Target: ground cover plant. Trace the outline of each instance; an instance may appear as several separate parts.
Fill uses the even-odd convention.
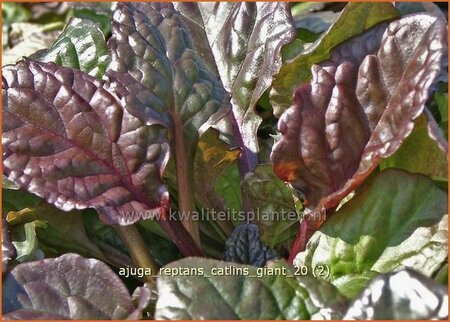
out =
[[[447,122],[447,6],[430,3],[233,3],[152,3],[2,3],[2,170],[2,309],[3,319],[135,319],[448,319]]]

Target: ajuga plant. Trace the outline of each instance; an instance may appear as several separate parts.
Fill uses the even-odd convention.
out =
[[[448,317],[447,284],[447,32],[446,9],[432,4],[351,3],[347,4],[258,2],[124,3],[96,3],[2,4],[3,24],[2,115],[3,189],[2,214],[3,318],[13,319],[393,319],[440,319]]]

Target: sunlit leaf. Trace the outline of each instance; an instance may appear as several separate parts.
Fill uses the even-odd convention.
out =
[[[448,291],[446,287],[435,283],[434,281],[412,270],[404,270],[394,273],[384,274],[374,279],[350,306],[343,320],[430,320],[434,319],[443,320],[448,320]]]
[[[415,14],[390,23],[383,23],[333,49],[331,59],[312,67],[313,80],[295,90],[294,106],[285,112],[280,119],[278,127],[283,137],[273,147],[271,158],[276,174],[304,195],[310,209],[320,210],[335,208],[342,199],[365,179],[383,158],[391,156],[400,146],[413,129],[413,121],[423,110],[429,94],[430,87],[439,75],[441,61],[446,51],[446,23],[435,16],[427,14]]]
[[[345,301],[332,285],[322,280],[315,279],[311,276],[293,277],[292,270],[280,262],[270,265],[271,269],[278,268],[277,273],[263,273],[257,278],[257,269],[254,267],[227,262],[196,258],[188,258],[170,264],[165,267],[169,270],[180,267],[186,270],[202,270],[204,274],[179,274],[171,276],[163,271],[157,282],[159,298],[156,306],[155,319],[228,319],[232,320],[271,319],[303,320],[308,319],[337,319],[341,317]],[[198,294],[208,294],[199,298]],[[241,270],[240,274],[236,273],[236,269]],[[285,276],[281,271],[287,272]],[[217,275],[212,275],[214,271]]]
[[[212,68],[217,69],[224,87],[231,94],[232,112],[228,118],[229,123],[223,123],[219,128],[235,140],[235,144],[242,149],[241,162],[245,164],[244,168],[251,172],[256,166],[258,146],[257,141],[257,129],[261,122],[261,118],[255,113],[254,108],[258,100],[270,85],[274,74],[281,68],[280,48],[294,39],[295,30],[288,3],[274,2],[209,2],[198,3],[180,3],[176,5],[187,21],[188,26],[195,35],[194,44],[199,51],[211,61]]]
[[[432,180],[422,175],[415,175],[396,169],[387,169],[370,180],[334,215],[314,234],[308,243],[305,251],[298,254],[294,264],[312,267],[324,265],[330,268],[328,279],[345,295],[351,297],[357,295],[376,273],[383,273],[406,268],[411,268],[429,276],[439,269],[447,257],[448,250],[447,245],[448,236],[447,215],[447,193],[436,186]]]
[[[88,19],[71,18],[62,32],[51,47],[50,49],[35,54],[30,57],[31,59],[43,62],[53,62],[62,66],[78,69],[91,75],[97,78],[101,78],[105,72],[106,68],[110,61],[110,57],[106,45],[105,39],[103,34],[100,30],[98,25]]]
[[[380,169],[391,168],[398,168],[407,170],[414,173],[422,173],[436,180],[446,181],[448,180],[447,173],[448,162],[446,153],[440,149],[435,140],[431,139],[428,133],[428,125],[429,123],[425,115],[422,115],[416,119],[414,129],[408,138],[404,142],[396,153],[390,157],[382,161],[380,164]]]
[[[298,86],[311,79],[311,68],[313,64],[317,64],[331,57],[331,50],[338,45],[354,36],[359,34],[381,22],[398,17],[398,13],[390,3],[383,3],[368,2],[364,3],[349,3],[341,13],[337,21],[306,51],[299,53],[297,57],[284,62],[279,72],[274,79],[270,95],[274,110],[275,115],[280,115],[286,109],[292,105],[292,94]]]

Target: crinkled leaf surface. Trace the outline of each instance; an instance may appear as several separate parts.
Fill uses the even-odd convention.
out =
[[[369,2],[365,3],[349,3],[344,9],[335,23],[313,44],[305,51],[299,52],[297,56],[291,58],[283,63],[279,73],[275,75],[270,94],[271,101],[273,106],[275,115],[281,115],[282,112],[292,105],[292,94],[297,87],[311,78],[311,66],[325,60],[330,58],[332,49],[338,45],[354,36],[359,34],[381,22],[398,17],[398,13],[390,3],[382,3]]]
[[[275,263],[271,266],[281,269],[285,267],[286,275],[276,274],[272,276],[264,275],[258,278],[249,276],[256,276],[256,268],[254,267],[227,262],[197,258],[187,258],[170,264],[166,268],[176,268],[181,267],[185,269],[198,268],[203,270],[204,275],[172,276],[162,275],[157,279],[158,293],[159,297],[156,306],[155,319],[285,319],[309,319],[340,318],[345,301],[332,285],[324,281],[307,276],[301,278],[287,277],[293,273],[281,262]],[[211,276],[213,269],[227,269],[234,267],[248,270],[248,275],[242,274],[223,276]],[[200,294],[207,294],[207,296],[197,296]]]
[[[94,207],[108,223],[130,224],[140,219],[142,212],[167,206],[168,200],[166,188],[161,181],[161,176],[168,159],[170,145],[181,166],[178,172],[185,176],[192,163],[199,135],[226,113],[225,94],[217,75],[206,67],[201,56],[192,47],[191,36],[171,4],[118,4],[112,23],[112,36],[108,43],[112,59],[107,71],[107,83],[99,82],[78,71],[28,61],[4,71],[3,99],[5,110],[3,119],[12,125],[5,130],[9,135],[5,143],[4,169],[13,181],[64,209]],[[168,232],[178,245],[182,246],[180,234],[184,234],[180,225]],[[44,122],[28,108],[31,100],[41,115],[48,114]],[[21,145],[25,139],[39,141],[29,149]],[[22,141],[16,139],[24,132],[25,123],[29,130]],[[56,158],[60,164],[53,167],[44,165],[52,163]],[[163,219],[166,230],[173,228]],[[41,129],[33,131],[38,122]],[[24,90],[28,93],[18,98]],[[24,89],[29,83],[32,89]],[[22,73],[29,79],[21,78]],[[16,162],[20,157],[23,163]],[[18,119],[12,123],[10,118]],[[65,59],[69,56],[62,52]],[[126,215],[134,212],[134,216]]]
[[[243,264],[247,264],[259,267],[265,266],[267,261],[280,258],[280,255],[274,250],[264,244],[260,237],[258,225],[253,224],[242,224],[235,228],[226,243],[226,249],[224,255],[224,260],[227,261]]]
[[[258,209],[254,212],[255,218],[253,222],[259,227],[262,241],[266,243],[269,247],[273,247],[289,238],[294,237],[298,229],[299,216],[297,214],[293,197],[292,192],[285,183],[278,179],[274,173],[270,164],[264,164],[257,167],[254,172],[247,175],[243,182],[243,186],[246,189],[252,203],[252,209]],[[247,215],[252,217],[252,214]]]
[[[160,124],[169,128],[170,143],[176,166],[177,180],[189,191],[194,191],[194,162],[199,136],[228,112],[226,93],[216,73],[209,68],[201,54],[196,51],[192,42],[192,35],[171,3],[149,3],[143,4],[119,4],[114,14],[112,25],[112,38],[107,42],[112,55],[112,61],[107,75],[114,78],[112,86],[118,93],[124,105],[128,106],[133,114],[148,124]],[[179,201],[182,211],[192,211],[195,206],[192,200],[187,201],[183,198]],[[177,244],[183,243],[179,237]]]
[[[112,29],[112,38],[107,42],[112,55],[111,69],[108,74],[116,79],[112,86],[118,91],[124,103],[132,109],[132,113],[148,124],[161,124],[169,128],[172,139],[170,143],[176,166],[177,180],[189,191],[194,191],[194,180],[193,171],[195,154],[199,137],[209,126],[215,123],[228,112],[228,106],[224,104],[226,100],[225,92],[217,74],[208,68],[200,53],[196,52],[192,42],[192,38],[180,15],[173,7],[172,3],[151,3],[119,4],[113,16]],[[179,204],[182,211],[193,211],[193,200],[186,201],[184,197]]]
[[[392,155],[410,133],[414,125],[413,120],[421,113],[428,98],[429,89],[439,74],[441,60],[446,50],[446,23],[435,16],[427,14],[414,14],[390,23],[383,23],[335,48],[331,54],[331,59],[312,67],[313,80],[309,83],[301,86],[295,91],[294,106],[285,112],[278,123],[282,138],[274,145],[271,157],[275,171],[280,178],[291,183],[293,187],[302,192],[312,209],[329,209],[337,206],[342,199],[365,179],[381,159]]]
[[[20,264],[12,270],[5,280],[3,287],[3,294],[9,294],[8,298],[3,298],[3,317],[9,319],[31,320],[36,319],[73,319],[77,320],[90,319],[124,319],[135,310],[128,290],[120,279],[106,264],[94,259],[87,259],[75,254],[66,254],[56,258],[50,258],[39,261]]]
[[[299,253],[295,259],[295,264],[308,266],[327,265],[330,269],[329,279],[345,295],[351,297],[357,295],[375,272],[382,273],[409,267],[429,276],[438,269],[447,257],[447,241],[448,237],[447,216],[447,193],[436,187],[432,180],[422,175],[412,174],[396,169],[387,169],[378,174],[361,188],[359,192],[329,219],[312,237],[308,243],[304,252]]]
[[[148,124],[162,124],[170,128],[174,137],[172,143],[177,154],[184,152],[186,158],[192,161],[197,146],[199,130],[202,133],[224,115],[227,111],[226,105],[223,105],[226,95],[217,75],[207,67],[200,54],[195,51],[189,31],[185,26],[180,16],[171,3],[122,4],[117,5],[112,24],[112,37],[107,43],[112,54],[111,71],[108,73],[116,78],[114,83],[123,101],[131,110],[134,115]],[[181,155],[176,157],[181,157],[180,163],[184,161]]]
[[[105,72],[106,68],[110,61],[110,57],[106,45],[105,38],[98,25],[88,19],[71,18],[61,34],[50,49],[35,54],[30,57],[31,59],[43,62],[53,62],[62,66],[78,69],[87,73],[97,78],[101,78]]]
[[[311,66],[325,60],[330,58],[332,49],[338,45],[354,36],[359,34],[381,22],[398,17],[398,13],[390,3],[382,3],[368,2],[366,3],[348,3],[340,15],[337,21],[307,50],[284,62],[279,72],[274,79],[270,95],[275,115],[279,115],[286,109],[292,105],[292,94],[299,85],[307,81],[311,78]]]
[[[167,192],[161,181],[161,172],[167,161],[169,149],[165,131],[162,127],[151,127],[132,115],[127,109],[122,107],[113,95],[105,89],[103,83],[84,73],[79,71],[57,66],[52,63],[41,63],[29,61],[22,61],[16,65],[3,68],[3,172],[21,187],[43,198],[66,211],[76,208],[80,209],[88,207],[95,208],[106,222],[113,223],[130,224],[140,219],[125,216],[126,211],[142,211],[160,207],[161,198],[167,198]]]
[[[448,179],[447,170],[448,162],[446,153],[440,149],[436,141],[431,138],[428,133],[429,122],[424,113],[416,119],[414,129],[395,154],[381,162],[380,167],[381,169],[390,168],[397,168],[404,169],[410,172],[424,174],[436,180],[447,181]],[[431,119],[431,123],[435,120]]]
[[[447,287],[439,284],[417,272],[407,269],[395,273],[383,274],[374,279],[362,293],[350,306],[343,320],[429,320],[433,319],[444,320],[448,320],[448,292]]]
[[[242,158],[246,164],[246,168],[253,170],[257,163],[257,129],[261,122],[261,118],[257,115],[253,109],[257,101],[270,85],[274,74],[278,72],[281,65],[280,51],[282,46],[293,40],[295,33],[295,28],[290,12],[290,7],[288,3],[264,2],[257,3],[247,2],[201,2],[197,3],[177,3],[177,8],[184,16],[190,29],[195,32],[194,43],[199,50],[203,52],[205,57],[213,58],[218,71],[222,82],[225,88],[231,95],[231,100],[233,108],[230,115],[231,125],[234,129],[223,127],[221,129],[232,135],[237,145],[243,149]]]

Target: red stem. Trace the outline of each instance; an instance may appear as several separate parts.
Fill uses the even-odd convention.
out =
[[[306,211],[303,218],[300,223],[299,230],[296,236],[296,239],[291,249],[288,260],[291,265],[298,253],[304,251],[309,240],[312,236],[321,226],[325,221],[329,213],[335,212],[333,209],[326,212],[319,214],[313,211]]]
[[[192,237],[179,220],[171,220],[168,214],[169,206],[169,202],[168,198],[163,198],[162,202],[161,213],[158,223],[167,234],[181,252],[186,256],[203,256],[203,254]]]

